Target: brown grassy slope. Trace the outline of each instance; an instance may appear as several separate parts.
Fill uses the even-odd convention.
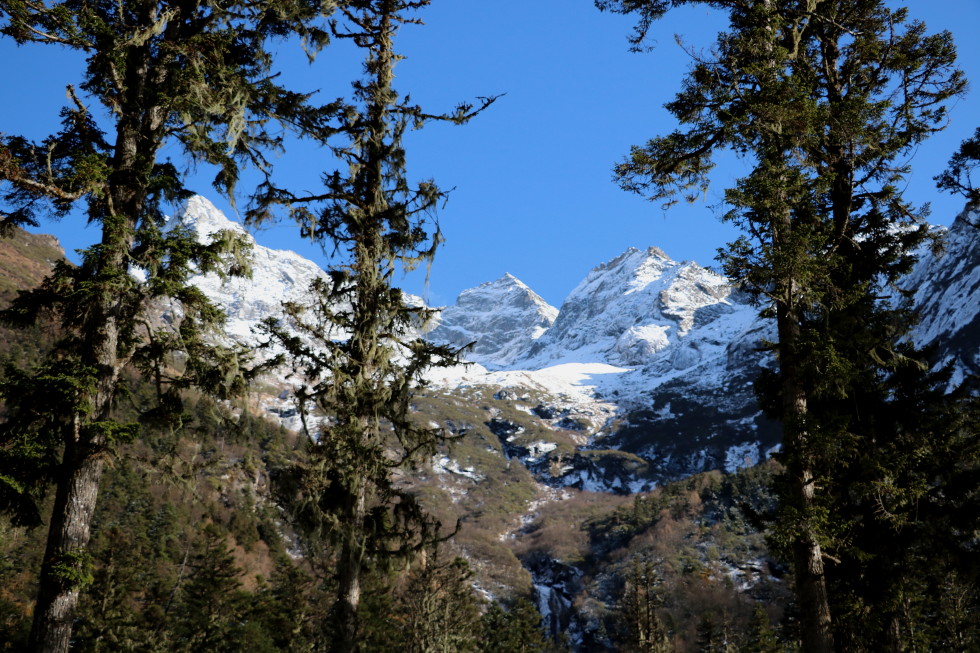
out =
[[[17,290],[36,287],[50,271],[54,264],[65,257],[65,251],[54,236],[43,234],[32,234],[17,228],[10,237],[0,238],[0,297],[5,305],[15,295]]]

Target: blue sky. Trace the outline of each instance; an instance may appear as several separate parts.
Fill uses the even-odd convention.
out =
[[[407,141],[410,177],[415,180],[434,178],[442,187],[455,189],[439,217],[447,242],[437,255],[427,286],[421,273],[404,278],[405,289],[425,296],[433,305],[452,303],[460,291],[511,272],[556,306],[593,267],[631,247],[659,246],[674,258],[713,266],[715,251],[736,234],[718,219],[720,198],[726,183],[738,174],[740,162],[727,156],[705,201],[676,207],[665,213],[657,206],[620,190],[611,180],[611,168],[635,144],[675,128],[663,105],[673,97],[691,60],[673,37],[680,34],[687,47],[707,49],[724,25],[720,15],[702,7],[677,10],[655,26],[656,48],[650,53],[630,54],[625,40],[633,23],[628,18],[597,12],[591,0],[496,0],[492,2],[437,0],[421,15],[426,25],[405,27],[396,46],[408,57],[398,65],[397,88],[434,113],[481,95],[506,94],[484,114],[463,127],[436,125],[411,134]],[[18,47],[5,39],[0,42],[0,87],[5,89],[0,112],[0,131],[40,138],[55,128],[66,84],[76,82],[82,63],[52,47]],[[955,104],[950,128],[919,148],[905,195],[917,203],[932,202],[934,222],[947,225],[962,207],[962,199],[938,193],[932,181],[958,144],[980,124],[980,91]],[[977,0],[912,2],[912,16],[925,20],[931,32],[949,28],[956,38],[962,67],[980,90],[980,4]],[[346,94],[360,67],[358,53],[347,47],[329,46],[311,69],[294,47],[282,46],[279,57],[287,81],[304,90],[320,89],[326,99]],[[276,161],[278,179],[296,189],[317,189],[319,173],[334,166],[327,153],[300,145]],[[293,225],[283,224],[255,233],[259,243],[324,260],[316,248],[300,241]],[[99,235],[71,217],[38,230],[57,235],[70,251],[91,244]],[[191,177],[191,186],[231,214],[230,206],[211,189],[204,170]],[[248,178],[239,190],[247,193]]]

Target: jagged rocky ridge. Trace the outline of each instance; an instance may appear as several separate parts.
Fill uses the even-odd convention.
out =
[[[757,318],[757,310],[724,277],[693,262],[676,262],[656,246],[645,250],[632,249],[592,270],[556,310],[511,274],[461,293],[455,305],[444,308],[426,338],[458,346],[473,344],[467,355],[474,365],[433,374],[432,382],[448,389],[468,385],[491,387],[516,400],[530,390],[544,399],[526,408],[528,419],[554,432],[554,441],[525,441],[523,424],[485,423],[512,457],[520,458],[545,484],[624,493],[647,489],[660,482],[715,468],[730,470],[759,461],[780,442],[778,430],[758,413],[751,383],[765,361],[758,342],[772,336],[770,324]],[[975,207],[959,217],[944,236],[944,251],[923,251],[919,262],[903,283],[923,317],[912,336],[921,344],[937,344],[941,361],[956,363],[959,377],[979,370],[980,304],[980,218]],[[253,326],[264,317],[281,315],[281,302],[302,300],[312,279],[322,273],[316,265],[292,253],[254,245],[252,278],[223,283],[211,275],[193,281],[228,311],[230,336],[254,343]],[[221,228],[240,229],[202,197],[191,198],[178,220],[197,229],[203,238]],[[269,402],[268,410],[288,413],[283,395]],[[556,442],[573,442],[576,451],[571,454]]]
[[[311,282],[325,274],[317,264],[292,251],[271,249],[257,244],[252,236],[239,224],[230,220],[208,200],[201,196],[192,196],[180,212],[168,222],[167,228],[180,224],[195,230],[201,242],[207,242],[217,232],[230,230],[242,236],[252,247],[250,277],[237,277],[224,280],[215,273],[195,276],[191,281],[226,312],[227,320],[224,327],[225,334],[236,341],[251,346],[257,345],[261,338],[255,329],[262,320],[270,317],[279,319],[284,316],[283,304],[289,302],[302,302],[308,297]]]

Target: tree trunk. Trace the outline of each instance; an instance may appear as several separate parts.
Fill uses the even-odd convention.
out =
[[[828,598],[821,548],[811,529],[806,529],[797,536],[793,545],[797,592],[801,610],[802,652],[807,653],[833,653],[834,649]],[[812,478],[807,475],[801,484],[801,492],[803,496],[809,495],[812,499]]]
[[[800,378],[800,353],[798,349],[800,326],[793,306],[794,284],[789,280],[787,289],[777,308],[777,327],[779,335],[780,366],[784,437],[784,445],[789,451],[787,472],[794,480],[795,499],[803,515],[792,545],[795,567],[796,591],[801,614],[801,634],[804,653],[833,653],[834,647],[831,626],[831,616],[821,548],[810,520],[813,510],[815,488],[806,421],[808,411],[807,395]]]
[[[384,356],[381,332],[385,309],[380,302],[388,290],[383,243],[384,217],[388,207],[385,191],[384,167],[388,154],[385,144],[394,66],[392,40],[395,29],[392,19],[395,9],[394,3],[384,2],[378,12],[372,54],[376,57],[371,95],[366,108],[367,122],[364,166],[357,183],[357,195],[365,215],[355,230],[354,267],[357,291],[353,299],[354,327],[350,336],[352,368],[356,393],[352,400],[356,405],[356,449],[382,441],[375,404],[383,380],[374,378]],[[334,618],[338,636],[332,648],[337,653],[356,653],[359,649],[359,609],[362,571],[368,537],[365,524],[367,488],[365,480],[356,480],[348,490],[346,514],[348,529],[343,538],[337,575],[338,589]]]
[[[86,443],[78,442],[79,432],[75,429],[73,444],[66,447],[63,464],[63,481],[58,483],[42,568],[39,580],[39,590],[29,642],[29,650],[38,653],[61,653],[68,650],[71,638],[74,615],[79,595],[82,577],[88,574],[86,557],[92,518],[97,499],[103,464],[102,458],[87,451]]]
[[[793,496],[802,514],[793,536],[792,546],[796,578],[796,593],[801,614],[802,653],[833,653],[834,649],[831,627],[831,618],[821,548],[811,521],[814,499],[813,454],[806,421],[808,413],[808,391],[803,379],[803,354],[800,350],[802,307],[795,263],[791,263],[778,272],[775,280],[781,404],[784,445],[788,450],[787,472],[794,481]],[[780,255],[794,262],[813,254],[800,251],[794,237],[794,222],[791,199],[786,193],[785,179],[781,179],[777,196],[779,201],[776,215],[772,216],[773,244]],[[793,132],[778,118],[769,127],[767,148],[770,152],[769,160],[786,170],[789,166],[789,153],[795,146]],[[781,28],[775,19],[778,4],[773,0],[764,0],[769,37],[765,43],[769,67],[774,81],[779,79],[785,62],[776,60],[775,46],[781,40]],[[793,38],[798,43],[801,35],[798,31]]]
[[[39,588],[28,649],[34,653],[65,653],[69,647],[75,611],[81,589],[89,578],[87,550],[91,533],[91,524],[97,501],[107,443],[104,434],[98,429],[86,429],[81,415],[75,415],[73,426],[66,435],[65,450],[56,485],[55,501],[48,533],[47,545],[39,579]],[[109,418],[119,367],[117,352],[118,331],[115,319],[109,318],[101,321],[100,328],[93,328],[98,345],[90,349],[92,357],[100,362],[96,390],[87,400],[97,408],[93,416],[96,421]]]
[[[332,648],[337,653],[355,653],[358,649],[358,639],[359,625],[358,614],[361,591],[361,573],[364,555],[365,488],[361,483],[350,498],[349,515],[350,531],[346,535],[342,544],[337,576],[338,582],[338,592],[335,607],[335,624],[337,628],[336,639]]]
[[[64,653],[68,651],[79,594],[89,575],[87,555],[92,518],[96,507],[107,443],[102,430],[86,428],[89,423],[109,420],[120,370],[127,358],[119,350],[121,308],[127,298],[113,282],[114,273],[125,270],[125,261],[133,242],[135,226],[143,208],[143,191],[133,183],[139,180],[135,165],[139,157],[137,125],[121,120],[117,135],[113,177],[110,181],[110,207],[116,212],[104,222],[100,253],[87,266],[87,278],[95,282],[94,305],[84,323],[78,326],[83,342],[80,360],[95,371],[94,390],[78,402],[94,407],[90,415],[74,414],[72,427],[66,429],[63,459],[56,485],[55,502],[49,529],[45,556],[39,578],[39,587],[29,644],[31,653]]]

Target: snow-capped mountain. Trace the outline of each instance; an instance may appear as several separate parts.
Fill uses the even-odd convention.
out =
[[[669,358],[677,369],[689,369],[701,359],[698,348],[680,346],[691,334],[722,316],[748,312],[744,299],[738,297],[725,278],[691,262],[679,263],[670,259],[660,248],[652,247],[644,251],[632,248],[620,256],[593,269],[565,300],[553,327],[534,344],[530,351],[529,364],[544,365],[551,361],[584,358],[588,360],[604,359],[608,363],[630,366],[648,365],[664,357],[662,353],[670,349]]]
[[[429,425],[463,436],[454,448],[438,451],[411,481],[430,487],[433,496],[452,503],[473,523],[478,523],[489,502],[506,493],[506,509],[514,521],[502,531],[496,519],[486,532],[472,528],[478,546],[461,549],[481,569],[480,553],[532,534],[535,517],[543,504],[580,496],[566,488],[623,494],[647,491],[665,482],[710,469],[733,470],[759,462],[781,443],[779,426],[761,416],[752,387],[761,367],[772,362],[759,343],[774,339],[773,327],[724,277],[692,262],[676,262],[659,248],[631,249],[592,270],[556,310],[511,274],[461,293],[455,305],[443,308],[427,338],[459,346],[474,343],[467,356],[474,364],[432,371],[428,379],[436,390],[418,394],[416,408]],[[963,213],[944,234],[942,251],[923,250],[913,271],[901,282],[923,319],[910,336],[920,345],[936,345],[937,363],[954,362],[958,379],[980,370],[980,231],[980,209]],[[282,316],[282,301],[304,301],[310,282],[322,273],[317,265],[291,253],[253,245],[253,277],[223,283],[212,275],[191,280],[229,313],[229,336],[255,343],[251,329],[261,318]],[[568,620],[582,591],[582,569],[540,554],[521,557],[552,632],[576,633]],[[193,198],[178,219],[204,237],[222,229],[242,230],[202,198]],[[295,413],[285,381],[258,403],[284,424],[295,427]],[[518,485],[529,499],[520,504],[509,491]]]
[[[225,333],[236,341],[251,346],[257,345],[258,337],[252,330],[266,317],[282,317],[284,302],[302,302],[308,295],[311,281],[325,274],[318,265],[294,252],[286,250],[274,250],[257,244],[254,239],[240,224],[230,220],[208,200],[201,196],[193,196],[186,203],[180,212],[170,220],[169,225],[180,224],[195,230],[200,242],[208,242],[214,233],[229,230],[240,234],[252,245],[251,264],[251,276],[223,280],[215,273],[194,276],[191,281],[210,298],[221,306],[227,315]]]
[[[593,456],[573,461],[560,479],[548,478],[548,482],[594,489],[642,488],[664,479],[718,467],[734,468],[760,460],[778,441],[778,433],[759,415],[750,383],[762,361],[757,344],[769,327],[757,319],[757,310],[721,276],[694,263],[674,261],[658,247],[645,250],[630,249],[620,256],[593,269],[565,300],[553,325],[539,337],[520,343],[514,330],[508,331],[507,347],[498,358],[493,349],[495,337],[483,339],[478,361],[493,371],[476,368],[457,376],[447,375],[439,380],[443,385],[466,384],[502,386],[519,395],[522,388],[537,389],[558,398],[550,412],[576,416],[592,425],[581,447],[583,451],[614,450],[637,456],[648,463],[639,480],[635,468],[624,469],[622,456]],[[495,312],[482,301],[477,311],[463,317],[464,299],[476,291],[465,291],[454,309],[453,319],[467,324],[469,334],[493,333],[489,322],[480,319]],[[515,358],[512,352],[524,350],[526,355]]]
[[[942,237],[937,251],[927,250],[922,253],[916,266],[901,282],[901,287],[912,294],[912,302],[921,319],[912,332],[913,339],[919,346],[935,346],[941,363],[954,362],[954,383],[961,381],[966,374],[980,374],[980,206],[974,205],[959,215]]]
[[[525,461],[546,484],[632,492],[672,478],[714,468],[732,469],[759,461],[779,443],[778,429],[759,414],[751,383],[768,359],[760,350],[759,341],[773,338],[772,327],[724,277],[693,262],[676,262],[656,246],[644,250],[632,249],[592,270],[556,310],[511,274],[461,293],[455,305],[443,309],[426,337],[458,346],[474,343],[467,356],[475,365],[433,372],[431,382],[449,390],[462,387],[491,387],[498,397],[526,397],[529,390],[543,400],[533,411],[515,398],[515,406],[582,453],[556,460],[534,453]],[[937,343],[942,359],[956,361],[960,375],[980,369],[980,242],[979,215],[976,210],[962,214],[948,231],[942,254],[926,253],[902,285],[914,293],[914,302],[924,318],[913,334],[919,344]],[[317,265],[293,253],[253,245],[253,278],[222,282],[211,274],[192,280],[229,313],[228,334],[247,343],[255,341],[251,328],[264,317],[281,315],[282,301],[302,301],[311,281],[322,273]],[[205,237],[219,229],[239,229],[204,198],[191,198],[179,219]],[[520,441],[521,425],[490,420],[489,427],[512,452],[539,452],[553,445]]]
[[[436,326],[427,334],[433,341],[460,347],[474,343],[465,356],[470,360],[491,367],[506,367],[525,356],[533,343],[552,326],[559,311],[546,302],[523,283],[508,273],[496,281],[485,283],[460,294],[455,304],[442,310],[436,321]]]

